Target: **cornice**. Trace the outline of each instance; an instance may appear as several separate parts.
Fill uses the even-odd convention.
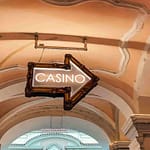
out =
[[[134,124],[149,124],[150,126],[150,114],[136,114],[132,116],[131,117],[131,118]]]
[[[132,2],[128,0],[42,0],[44,1],[51,4],[62,6],[69,6],[81,3],[94,2],[100,2],[111,3],[109,4],[115,5],[119,7],[127,7],[133,9],[137,9],[142,12],[149,13],[150,13],[150,11],[148,7],[142,3],[136,2]]]
[[[42,0],[44,1],[51,4],[62,6],[67,6],[74,5],[85,1],[83,0]],[[88,0],[86,0],[86,1],[87,1]]]
[[[121,149],[125,150],[129,149],[128,146],[129,148],[130,141],[116,141],[110,145],[113,150],[123,150]]]
[[[133,114],[127,121],[124,125],[122,129],[125,135],[128,135],[126,136],[130,139],[134,139],[135,137],[139,137],[143,136],[142,137],[148,134],[149,136],[150,132],[150,114]]]

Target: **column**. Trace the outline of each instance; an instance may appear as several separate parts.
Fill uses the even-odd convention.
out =
[[[128,141],[116,141],[110,145],[110,150],[129,150],[129,146],[130,142]]]
[[[130,150],[150,150],[150,114],[134,114],[136,115],[132,115],[128,121],[126,123],[123,129],[124,134],[131,140],[131,142],[129,146],[130,148]]]

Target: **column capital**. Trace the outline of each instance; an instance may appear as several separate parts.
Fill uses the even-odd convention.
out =
[[[149,137],[150,137],[150,114],[133,114],[128,120],[125,124],[123,128],[123,131],[124,133],[130,140],[135,141],[135,137],[140,146],[140,149],[143,150],[144,148],[144,138]]]
[[[131,139],[142,134],[150,134],[150,114],[135,114],[131,115],[131,116],[124,125],[122,129],[125,135],[127,135],[128,138]],[[129,134],[132,133],[131,135]]]
[[[130,142],[128,141],[116,141],[110,145],[110,150],[129,150],[129,146]]]
[[[150,114],[133,114],[132,116],[131,114],[132,121],[135,123],[145,123],[143,124],[147,123],[146,124],[149,123],[150,123]]]

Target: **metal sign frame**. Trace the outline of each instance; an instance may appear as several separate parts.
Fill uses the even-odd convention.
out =
[[[25,95],[26,97],[39,96],[54,97],[52,98],[59,97],[64,97],[64,110],[70,110],[86,95],[90,90],[96,86],[99,79],[97,76],[96,76],[91,72],[83,65],[76,59],[70,54],[66,54],[65,57],[64,64],[52,63],[54,64],[42,63],[29,62],[28,65],[27,81],[25,91]],[[59,68],[68,70],[71,68],[70,61],[71,61],[77,66],[86,74],[91,78],[86,84],[73,95],[71,97],[71,87],[33,87],[32,85],[33,75],[33,71],[34,67],[45,68]]]

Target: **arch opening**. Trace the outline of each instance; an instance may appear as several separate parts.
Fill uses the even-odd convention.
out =
[[[44,149],[53,150],[68,149],[100,149],[98,150],[102,149],[102,148],[98,142],[92,137],[82,132],[81,132],[74,130],[61,128],[59,129],[50,128],[48,129],[43,129],[29,132],[19,137],[9,145],[8,150],[19,150],[20,148],[25,149],[25,148],[29,150],[32,149]]]
[[[64,132],[69,131],[75,131],[79,133],[83,133],[89,136],[96,140],[92,140],[97,148],[104,150],[108,150],[109,148],[110,139],[102,129],[93,123],[85,120],[74,117],[70,117],[66,116],[62,118],[63,117],[53,116],[48,116],[46,117],[39,117],[30,119],[22,122],[11,128],[5,133],[1,139],[1,150],[5,150],[8,149],[9,145],[19,137],[24,134],[35,130],[39,131],[42,129],[46,131],[47,128],[50,131],[54,131],[56,133],[55,131],[56,129]],[[74,138],[74,143],[76,140],[76,144],[79,143],[82,145],[79,145],[85,147],[85,149],[88,149],[89,145],[88,147],[85,146],[90,144],[82,141],[84,139],[80,140],[75,137],[72,137],[73,140]],[[47,147],[48,149],[50,145],[57,145],[57,143],[49,144],[48,145],[48,140],[47,143]],[[56,134],[55,135],[55,142],[56,140],[56,135],[58,139],[58,134]],[[71,135],[72,134],[65,135],[66,137]],[[58,124],[60,125],[61,123],[61,127],[59,126],[58,128]],[[93,144],[93,143],[91,143],[91,147]],[[39,145],[39,142],[35,143],[37,144],[38,143]],[[44,138],[45,140],[48,138]]]

